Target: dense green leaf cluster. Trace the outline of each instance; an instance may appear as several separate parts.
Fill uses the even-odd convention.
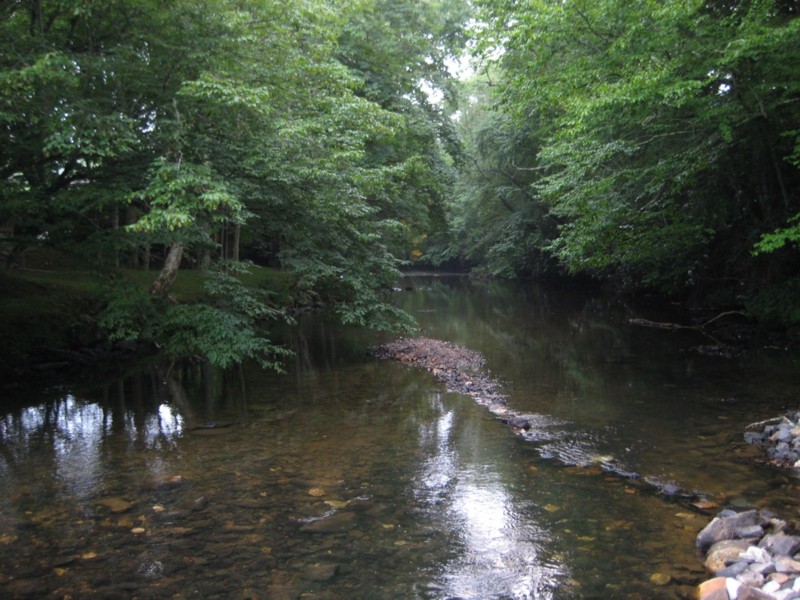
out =
[[[286,350],[270,342],[263,330],[265,320],[283,317],[282,312],[268,306],[264,291],[242,284],[237,275],[247,274],[247,268],[241,263],[223,262],[207,273],[204,283],[210,302],[185,304],[167,303],[124,280],[111,292],[101,323],[111,340],[127,340],[146,339],[151,340],[168,355],[175,358],[198,357],[206,359],[218,366],[225,367],[245,359],[255,359],[265,367],[280,368],[280,358],[287,354]]]
[[[0,224],[13,228],[13,235],[2,240],[2,257],[8,266],[34,247],[49,246],[105,268],[129,265],[162,268],[148,301],[121,293],[112,302],[105,322],[118,337],[152,337],[172,353],[201,354],[220,364],[263,352],[253,326],[266,315],[230,303],[178,306],[168,303],[169,290],[180,265],[206,268],[215,259],[248,259],[293,271],[299,298],[324,300],[346,322],[385,328],[410,325],[387,301],[399,265],[419,251],[414,242],[442,224],[443,207],[458,146],[449,120],[424,89],[453,97],[446,59],[460,51],[465,10],[463,1],[313,0],[109,0],[37,0],[0,3]]]
[[[459,206],[486,231],[537,232],[529,257],[549,254],[570,272],[586,272],[627,286],[734,302],[786,288],[784,282],[798,279],[797,215],[800,211],[800,173],[798,161],[798,124],[800,120],[800,44],[800,5],[782,0],[670,0],[662,3],[607,0],[568,2],[479,0],[480,17],[476,23],[480,54],[490,64],[482,79],[490,83],[494,108],[468,127],[479,136],[470,148],[481,159],[480,176],[466,174]],[[497,273],[505,269],[492,265],[493,253],[507,253],[506,270],[517,273],[536,269],[505,249],[505,238],[497,232],[492,239],[471,241],[466,249]],[[481,130],[495,130],[492,157],[481,152]],[[491,214],[483,216],[487,203],[494,203]],[[469,224],[461,229],[471,235],[476,226]],[[781,291],[782,303],[791,298]]]

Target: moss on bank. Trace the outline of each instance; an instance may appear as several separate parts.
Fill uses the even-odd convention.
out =
[[[111,273],[101,273],[77,269],[59,269],[55,270],[17,270],[0,274],[0,374],[27,371],[42,362],[65,357],[67,352],[103,343],[103,337],[98,325],[98,318],[105,305],[108,294],[114,282],[121,278],[145,290],[157,274],[153,272],[122,270]],[[272,268],[254,267],[240,278],[244,284],[268,291],[270,302],[277,307],[290,306],[293,300],[294,276]],[[201,302],[205,297],[203,274],[199,271],[185,270],[179,273],[172,294],[179,303]]]

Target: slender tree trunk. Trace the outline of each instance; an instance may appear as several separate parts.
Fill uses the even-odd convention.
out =
[[[118,207],[114,207],[112,210],[112,228],[114,232],[115,240],[115,245],[113,249],[114,253],[114,265],[117,270],[120,266],[120,249],[118,239],[120,227],[120,211]]]
[[[768,144],[768,149],[780,191],[784,209],[789,212],[790,208],[790,201],[786,186],[782,175],[781,164],[777,158],[774,149],[771,144]]]
[[[171,246],[162,268],[157,278],[151,285],[149,290],[151,294],[164,298],[170,293],[178,272],[184,251],[184,245],[180,242],[174,242]]]
[[[224,223],[220,235],[220,254],[219,259],[224,262],[227,258],[227,248],[228,240],[227,223]]]
[[[145,243],[143,250],[144,255],[143,258],[143,270],[148,273],[150,269],[151,255],[151,246],[149,243]]]
[[[239,261],[240,253],[240,248],[241,226],[239,223],[235,223],[234,238],[233,244],[232,259],[235,261]]]

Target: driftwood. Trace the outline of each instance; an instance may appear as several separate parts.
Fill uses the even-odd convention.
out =
[[[633,318],[629,320],[630,323],[636,325],[671,330],[685,329],[692,330],[701,330],[712,323],[723,317],[731,315],[737,315],[746,316],[744,312],[740,311],[726,311],[698,325],[687,325],[665,322],[657,322],[639,318]]]
[[[785,421],[786,417],[780,416],[782,417],[776,417],[753,423],[750,424],[745,427],[745,431],[750,432],[762,430],[771,425],[777,425]]]

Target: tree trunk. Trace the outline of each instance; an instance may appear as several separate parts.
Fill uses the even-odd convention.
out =
[[[220,235],[220,254],[219,258],[222,262],[227,258],[226,253],[227,231],[226,226],[227,225],[223,224]]]
[[[233,248],[232,259],[238,262],[240,255],[240,248],[241,226],[239,223],[235,223],[234,235]]]
[[[114,267],[119,270],[120,264],[120,248],[116,244],[119,233],[120,227],[120,212],[118,207],[114,207],[112,210],[112,227],[114,234],[115,238],[114,257]]]
[[[151,285],[149,291],[152,294],[164,298],[168,297],[178,273],[184,250],[184,245],[180,242],[174,242],[171,246],[162,268],[157,278]]]

